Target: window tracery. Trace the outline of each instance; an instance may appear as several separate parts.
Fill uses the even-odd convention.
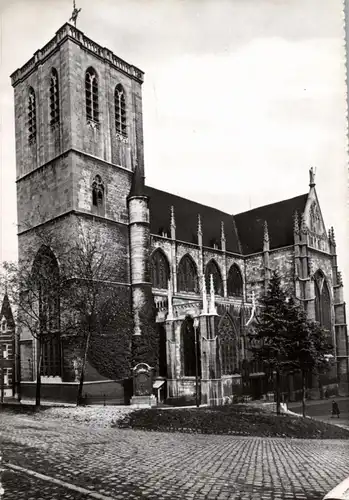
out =
[[[178,267],[178,287],[179,291],[186,292],[193,292],[198,293],[198,279],[197,270],[195,264],[192,259],[189,255],[185,255],[181,260]]]
[[[122,136],[127,137],[127,131],[126,108],[126,104],[125,93],[123,88],[121,84],[118,84],[115,89],[115,122],[116,132]]]
[[[170,276],[169,264],[167,259],[163,252],[158,249],[153,254],[151,258],[151,273],[152,283],[153,287],[163,289],[168,289],[168,283]]]
[[[331,331],[331,300],[329,288],[323,275],[319,270],[315,275],[315,318],[325,330]]]
[[[58,263],[52,251],[47,247],[42,247],[39,251],[35,259],[33,267],[33,273],[38,293],[39,319],[40,323],[42,351],[41,375],[45,376],[61,376],[61,352],[59,327],[60,317],[58,288],[59,272]]]
[[[215,294],[223,296],[223,283],[221,275],[219,268],[217,264],[214,260],[210,260],[212,261],[209,261],[206,267],[205,274],[206,288],[209,293],[210,289],[210,279],[211,273],[213,276],[213,282],[214,286]]]
[[[98,78],[95,70],[91,67],[86,71],[85,80],[85,86],[86,108],[86,117],[88,121],[99,122],[99,116],[98,93]]]
[[[237,330],[232,319],[228,313],[226,313],[221,320],[218,327],[218,333],[220,342],[221,364],[221,369],[222,375],[230,375],[239,372],[239,337],[237,333]]]
[[[36,139],[37,126],[36,105],[36,99],[34,90],[31,86],[29,89],[28,100],[28,137],[29,143],[33,143]]]
[[[59,101],[59,96],[58,75],[57,71],[54,67],[51,72],[50,87],[50,124],[51,126],[59,123],[60,118]]]
[[[321,231],[321,218],[320,214],[319,209],[315,201],[311,204],[310,211],[310,227],[311,231],[312,231],[319,234]]]

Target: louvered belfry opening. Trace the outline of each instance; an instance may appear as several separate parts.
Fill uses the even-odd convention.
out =
[[[28,137],[29,143],[31,143],[36,140],[37,127],[36,124],[36,99],[34,90],[31,86],[29,90],[28,101]]]
[[[115,89],[115,122],[116,132],[126,137],[127,135],[126,107],[125,93],[123,88],[121,84],[118,84]]]
[[[89,68],[86,72],[85,81],[86,106],[86,116],[87,120],[92,121],[97,123],[99,120],[98,94],[98,80],[96,72],[93,68]]]
[[[52,68],[50,83],[50,124],[51,126],[56,124],[60,121],[59,98],[58,75],[56,70]]]

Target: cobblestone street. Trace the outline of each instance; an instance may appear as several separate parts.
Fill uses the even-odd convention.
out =
[[[349,441],[328,441],[252,438],[224,436],[181,434],[171,434],[93,427],[65,420],[1,413],[0,418],[0,437],[2,460],[1,482],[5,492],[2,500],[43,500],[74,499],[84,500],[95,498],[102,500],[122,499],[276,499],[319,499],[339,482],[349,475]]]

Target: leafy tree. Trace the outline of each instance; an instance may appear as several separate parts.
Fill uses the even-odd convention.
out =
[[[296,300],[282,289],[280,277],[274,272],[267,291],[261,300],[261,309],[256,321],[255,332],[252,336],[252,351],[255,359],[263,362],[266,372],[270,373],[275,372],[276,376],[275,381],[277,413],[280,413],[280,399],[281,374],[286,374],[294,370],[300,370],[302,377],[302,396],[303,416],[305,414],[306,377],[311,373],[318,373],[328,368],[327,356],[331,351],[331,346],[328,341],[326,332],[315,322],[309,321],[303,308],[296,304]]]
[[[274,272],[266,292],[260,301],[260,312],[257,318],[255,328],[255,332],[252,336],[251,341],[252,343],[251,348],[255,360],[262,362],[267,372],[276,374],[275,383],[277,410],[277,414],[280,414],[281,374],[290,369],[290,363],[289,354],[292,342],[290,323],[293,319],[290,310],[294,305],[289,305],[285,291],[281,288],[281,279],[276,272]]]
[[[327,371],[330,366],[328,360],[328,355],[333,351],[333,346],[329,341],[327,332],[316,322],[307,319],[306,313],[302,307],[293,307],[292,336],[292,349],[289,354],[290,359],[295,370],[300,370],[302,379],[302,412],[304,417],[306,413],[306,404],[305,406],[308,375],[317,374]],[[291,303],[294,305],[293,298]]]

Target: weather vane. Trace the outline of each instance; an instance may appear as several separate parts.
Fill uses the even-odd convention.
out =
[[[81,10],[81,8],[77,9],[76,6],[75,0],[73,0],[73,10],[71,18],[69,20],[73,22],[75,27],[76,27],[76,22],[79,14]]]

